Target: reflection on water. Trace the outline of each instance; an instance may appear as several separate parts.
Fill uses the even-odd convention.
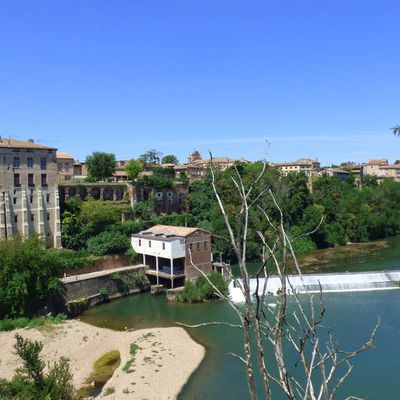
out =
[[[324,298],[327,309],[325,324],[333,328],[342,347],[350,350],[367,339],[379,316],[382,322],[379,328],[374,348],[362,354],[353,362],[355,368],[346,385],[346,393],[342,393],[338,398],[345,398],[348,393],[362,398],[375,399],[397,399],[400,383],[398,376],[400,369],[400,289],[391,291],[325,294]],[[138,329],[150,327],[171,326],[177,321],[188,323],[194,323],[218,320],[223,321],[235,321],[232,311],[226,303],[220,302],[191,305],[169,303],[162,297],[145,294],[123,298],[87,311],[82,317],[83,321],[104,327],[121,330],[126,327]],[[241,352],[241,340],[240,331],[223,326],[215,326],[188,330],[192,337],[207,348],[207,356],[199,368],[192,376],[178,399],[198,399],[204,400],[225,399],[240,400],[248,398],[243,368],[239,361],[229,356],[228,352]],[[385,269],[400,264],[399,238],[389,240],[389,247],[376,250],[380,255],[369,255],[367,261],[355,265],[354,260],[339,261],[333,269],[337,271],[349,262],[359,270]]]

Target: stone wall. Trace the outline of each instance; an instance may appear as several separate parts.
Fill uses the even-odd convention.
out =
[[[138,293],[149,288],[148,281],[145,273],[146,267],[144,265],[121,268],[111,270],[107,273],[106,271],[65,278],[62,279],[63,285],[62,293],[52,298],[50,302],[50,308],[58,312],[67,312],[69,315],[74,316],[95,305],[106,301],[134,293]]]

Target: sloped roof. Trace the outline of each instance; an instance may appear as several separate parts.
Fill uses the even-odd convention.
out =
[[[368,162],[369,165],[375,165],[388,164],[388,160],[383,158],[384,159],[369,159]]]
[[[30,141],[22,141],[14,139],[2,138],[0,140],[0,148],[16,148],[37,149],[50,150],[54,150],[57,148],[46,146],[41,145]]]
[[[73,159],[71,160],[75,159],[69,154],[65,152],[57,152],[56,157],[58,159]]]
[[[380,169],[400,169],[400,164],[394,164],[390,165],[384,165],[380,166]]]
[[[156,225],[143,232],[145,233],[162,234],[171,234],[177,236],[184,237],[188,236],[198,230],[199,230],[199,228],[191,227],[173,226],[167,225]]]

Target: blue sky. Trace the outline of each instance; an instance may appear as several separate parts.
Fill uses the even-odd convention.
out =
[[[70,153],[81,160],[94,150],[114,152],[119,159],[133,158],[154,147],[165,154],[174,153],[183,162],[188,153],[198,148],[205,156],[210,149],[217,156],[244,157],[254,161],[263,157],[265,137],[270,140],[269,158],[273,161],[287,161],[306,156],[318,157],[323,164],[350,160],[361,161],[374,157],[400,158],[400,139],[390,134],[390,127],[400,122],[400,2],[396,0],[265,0],[261,1],[209,0],[156,1],[116,0],[34,1],[0,0],[0,135],[22,139],[32,138]]]

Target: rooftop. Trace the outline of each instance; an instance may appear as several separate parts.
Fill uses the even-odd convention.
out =
[[[42,145],[34,143],[33,141],[23,141],[15,139],[7,138],[0,138],[0,148],[10,148],[31,149],[35,149],[50,150],[54,150],[57,148]]]
[[[370,165],[377,165],[388,164],[388,160],[384,158],[382,159],[369,159],[367,164]]]
[[[188,236],[198,230],[200,228],[192,227],[173,226],[167,225],[156,225],[143,232],[142,230],[141,234],[155,234],[172,235],[181,237],[185,237]]]
[[[58,159],[69,159],[74,160],[74,159],[69,153],[63,152],[57,152],[56,157]]]

